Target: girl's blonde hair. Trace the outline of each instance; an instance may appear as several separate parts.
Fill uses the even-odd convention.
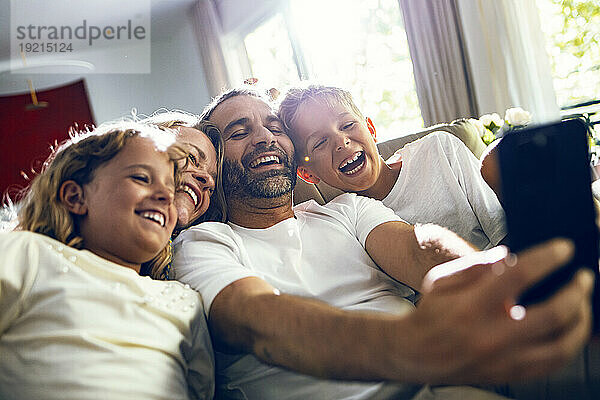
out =
[[[215,221],[222,222],[226,221],[227,211],[225,197],[222,182],[222,167],[224,155],[224,145],[222,137],[216,125],[206,120],[201,120],[199,116],[182,111],[167,111],[160,110],[151,116],[140,121],[141,123],[152,124],[161,128],[169,128],[186,127],[195,129],[205,134],[209,139],[215,148],[217,159],[217,176],[214,193],[211,197],[211,201],[208,210],[189,225],[194,225],[206,221]]]
[[[55,148],[44,163],[40,172],[25,191],[21,206],[17,213],[17,229],[44,234],[78,250],[84,248],[84,239],[79,232],[77,220],[62,203],[59,196],[60,187],[65,181],[72,180],[82,186],[92,181],[96,169],[116,156],[130,138],[139,136],[152,139],[159,151],[166,151],[174,165],[176,185],[181,181],[181,174],[176,161],[187,158],[187,152],[182,148],[174,144],[175,140],[173,133],[159,130],[155,127],[128,121],[104,124],[92,131],[71,133],[71,138]],[[171,252],[169,243],[165,243],[165,247],[151,260],[143,264],[142,269],[149,270],[153,278],[160,278],[163,269],[169,264]]]

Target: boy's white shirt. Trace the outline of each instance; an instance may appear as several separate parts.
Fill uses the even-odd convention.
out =
[[[74,249],[44,235],[22,231],[0,234],[0,399],[89,399],[93,398],[122,399],[185,399],[190,398],[211,399],[214,391],[214,359],[200,296],[194,291],[178,282],[154,280],[139,276],[136,271],[110,262],[88,251]]]
[[[446,132],[433,132],[416,141],[409,143],[397,152],[390,160],[402,159],[402,166],[398,178],[391,191],[382,201],[403,219],[410,223],[434,223],[447,228],[481,249],[488,249],[498,244],[506,236],[505,217],[502,207],[495,194],[483,179],[479,169],[479,161],[458,138]]]

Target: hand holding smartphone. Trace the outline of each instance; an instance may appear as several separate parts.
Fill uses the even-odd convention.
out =
[[[520,304],[527,305],[545,300],[571,279],[579,268],[590,268],[595,272],[596,280],[593,297],[594,319],[594,332],[600,332],[600,276],[598,267],[599,247],[599,237],[592,194],[587,131],[584,121],[573,119],[560,122],[534,126],[510,132],[498,143],[502,199],[506,215],[508,235],[507,242],[511,251],[517,252],[554,237],[570,238],[575,243],[575,254],[570,262],[523,293],[519,300]]]

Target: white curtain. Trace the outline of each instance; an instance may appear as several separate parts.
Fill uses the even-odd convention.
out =
[[[539,13],[534,0],[457,0],[467,47],[478,108],[481,113],[497,112],[503,115],[504,110],[510,107],[519,106],[531,112],[535,121],[541,122],[559,118],[560,114],[552,84],[552,77],[548,57],[545,50],[545,41],[540,22]]]
[[[414,72],[419,103],[426,127],[437,123],[448,122],[457,118],[477,116],[478,111],[474,96],[467,57],[455,0],[399,0],[404,20]]]
[[[230,86],[225,60],[223,53],[221,41],[222,34],[221,29],[221,24],[213,0],[198,0],[195,4],[193,10],[193,14],[194,25],[201,52],[207,87],[211,96],[215,96],[219,94],[222,89]]]

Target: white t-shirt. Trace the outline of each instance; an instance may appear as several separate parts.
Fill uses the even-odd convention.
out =
[[[488,249],[498,244],[506,235],[505,219],[504,212],[495,194],[483,179],[479,169],[479,162],[460,139],[446,132],[434,132],[408,144],[398,151],[390,160],[401,157],[402,167],[396,183],[388,195],[382,200],[384,204],[394,210],[402,219],[413,224],[420,223],[433,223],[447,228],[481,249]]]
[[[25,399],[211,399],[214,391],[214,359],[200,295],[179,282],[154,280],[139,276],[134,270],[110,262],[86,250],[77,250],[44,235],[22,231],[0,234],[0,399]]]
[[[216,294],[232,282],[250,276],[262,278],[283,293],[319,299],[336,307],[349,310],[381,311],[402,314],[414,309],[411,300],[415,293],[410,288],[394,281],[378,268],[364,249],[367,236],[373,228],[385,222],[399,220],[395,214],[378,201],[353,194],[342,194],[323,207],[312,200],[294,207],[295,216],[266,229],[248,229],[233,224],[203,223],[185,231],[174,241],[176,278],[198,290],[202,295],[207,313]],[[227,355],[216,352],[218,398],[279,399],[367,399],[382,390],[390,390],[390,386],[379,383],[357,383],[321,380],[268,365],[247,354]],[[414,385],[400,385],[393,388],[392,398],[410,398],[419,387]]]

